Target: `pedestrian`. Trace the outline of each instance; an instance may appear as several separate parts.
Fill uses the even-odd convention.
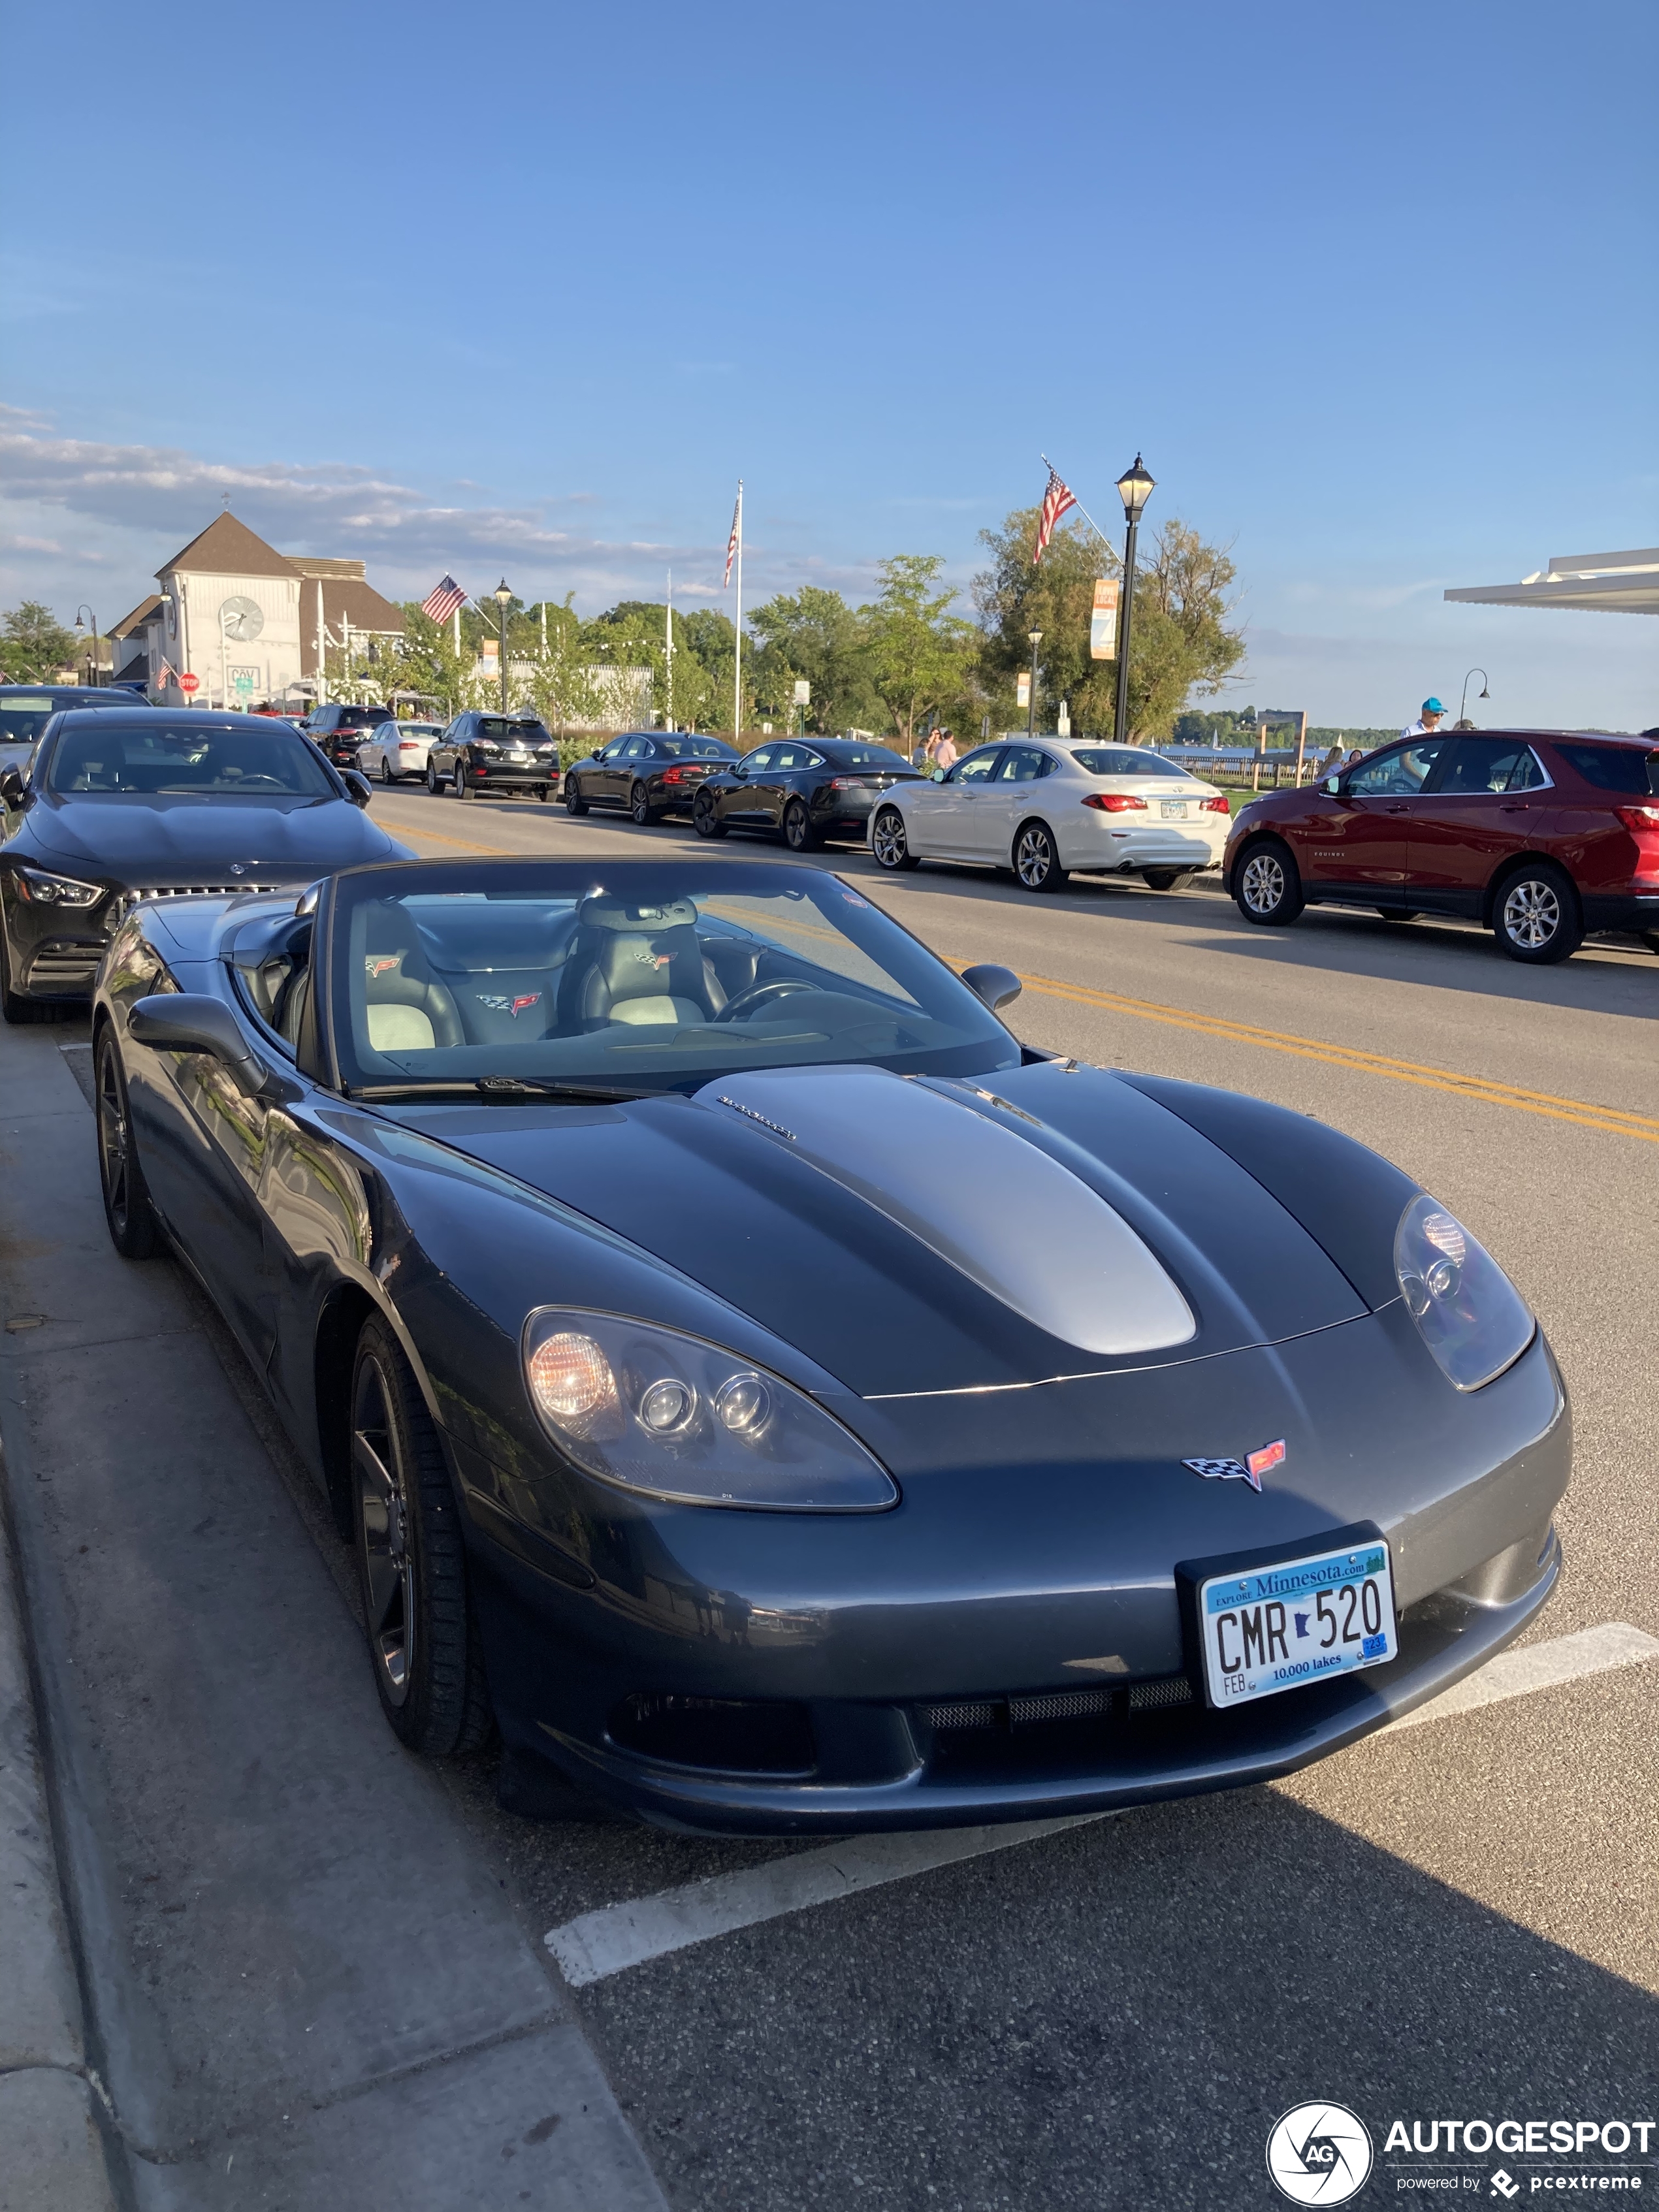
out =
[[[948,772],[957,763],[958,753],[949,729],[939,732],[939,742],[934,755],[934,764],[939,768]]]
[[[1346,769],[1351,769],[1363,761],[1365,756],[1363,749],[1356,747],[1350,751],[1343,765]]]
[[[1435,734],[1439,729],[1447,710],[1437,698],[1431,696],[1423,702],[1419,720],[1401,731],[1401,738],[1409,738]]]
[[[935,738],[932,730],[927,730],[919,735],[912,749],[910,757],[911,765],[925,774],[930,772]]]

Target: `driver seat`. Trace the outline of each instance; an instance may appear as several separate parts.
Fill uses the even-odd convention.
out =
[[[563,1033],[586,1031],[616,1023],[642,1025],[683,1025],[706,1023],[725,1006],[726,994],[705,954],[696,928],[696,909],[689,899],[630,903],[607,893],[595,893],[583,901],[577,911],[575,933],[558,988],[558,1029]]]
[[[447,988],[433,975],[413,925],[400,902],[388,902],[368,909],[365,935],[364,1019],[369,1047],[378,1052],[421,1051],[463,1044],[466,1040],[455,1001]]]

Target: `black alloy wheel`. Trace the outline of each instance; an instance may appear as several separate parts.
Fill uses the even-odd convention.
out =
[[[161,1248],[163,1238],[149,1197],[131,1128],[126,1083],[113,1030],[106,1025],[100,1032],[94,1053],[95,1122],[102,1198],[111,1240],[120,1256],[135,1261],[149,1260]]]
[[[1017,879],[1024,890],[1042,895],[1063,889],[1070,872],[1061,866],[1052,833],[1044,823],[1035,821],[1020,825],[1013,845],[1012,863]]]
[[[435,767],[428,761],[426,774],[426,788],[430,795],[437,796],[441,789],[441,782]]]
[[[714,793],[704,787],[698,790],[693,810],[693,826],[698,835],[708,839],[724,838],[728,833],[728,826],[719,818]]]
[[[919,866],[918,857],[909,852],[904,819],[898,808],[889,805],[879,810],[872,823],[870,845],[879,866],[892,872],[914,869]]]
[[[1245,920],[1261,926],[1283,926],[1295,921],[1305,906],[1298,870],[1289,849],[1276,839],[1266,839],[1249,848],[1240,862],[1236,878],[1235,900]]]
[[[1145,870],[1142,878],[1148,888],[1155,891],[1164,892],[1184,890],[1191,883],[1195,871],[1171,868]]]
[[[1501,884],[1493,900],[1492,925],[1500,946],[1510,957],[1527,965],[1554,964],[1571,957],[1583,941],[1584,928],[1577,893],[1567,874],[1552,862],[1536,861],[1523,863]]]
[[[651,827],[658,819],[657,811],[652,806],[648,787],[643,780],[635,780],[631,787],[629,797],[629,812],[636,826]]]
[[[443,1757],[477,1749],[489,1735],[491,1718],[477,1630],[469,1596],[458,1509],[441,1443],[407,1360],[386,1323],[377,1316],[365,1322],[358,1340],[352,1388],[350,1449],[356,1548],[368,1642],[382,1709],[401,1742],[427,1757]]]
[[[27,999],[14,988],[9,944],[4,930],[3,919],[0,917],[0,1016],[7,1024],[16,1026],[40,1024],[56,1019],[56,1008],[49,1004]]]
[[[572,817],[580,817],[588,812],[588,803],[581,793],[577,777],[574,772],[566,775],[563,789],[563,800],[568,813]]]
[[[785,809],[782,829],[785,843],[791,852],[802,853],[814,849],[822,842],[811,822],[809,811],[804,801],[796,798],[790,800]]]

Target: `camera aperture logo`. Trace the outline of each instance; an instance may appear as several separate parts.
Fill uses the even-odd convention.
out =
[[[1374,2154],[1370,2133],[1358,2116],[1338,2104],[1324,2101],[1298,2105],[1282,2115],[1270,2133],[1266,2151],[1268,2176],[1283,2196],[1297,2205],[1337,2206],[1347,2202],[1364,2186],[1372,2169]]]

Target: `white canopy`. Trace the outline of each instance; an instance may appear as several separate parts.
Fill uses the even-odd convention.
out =
[[[1446,590],[1443,596],[1447,602],[1505,605],[1531,605],[1659,615],[1659,548],[1571,556],[1552,556],[1546,569],[1514,584]]]

